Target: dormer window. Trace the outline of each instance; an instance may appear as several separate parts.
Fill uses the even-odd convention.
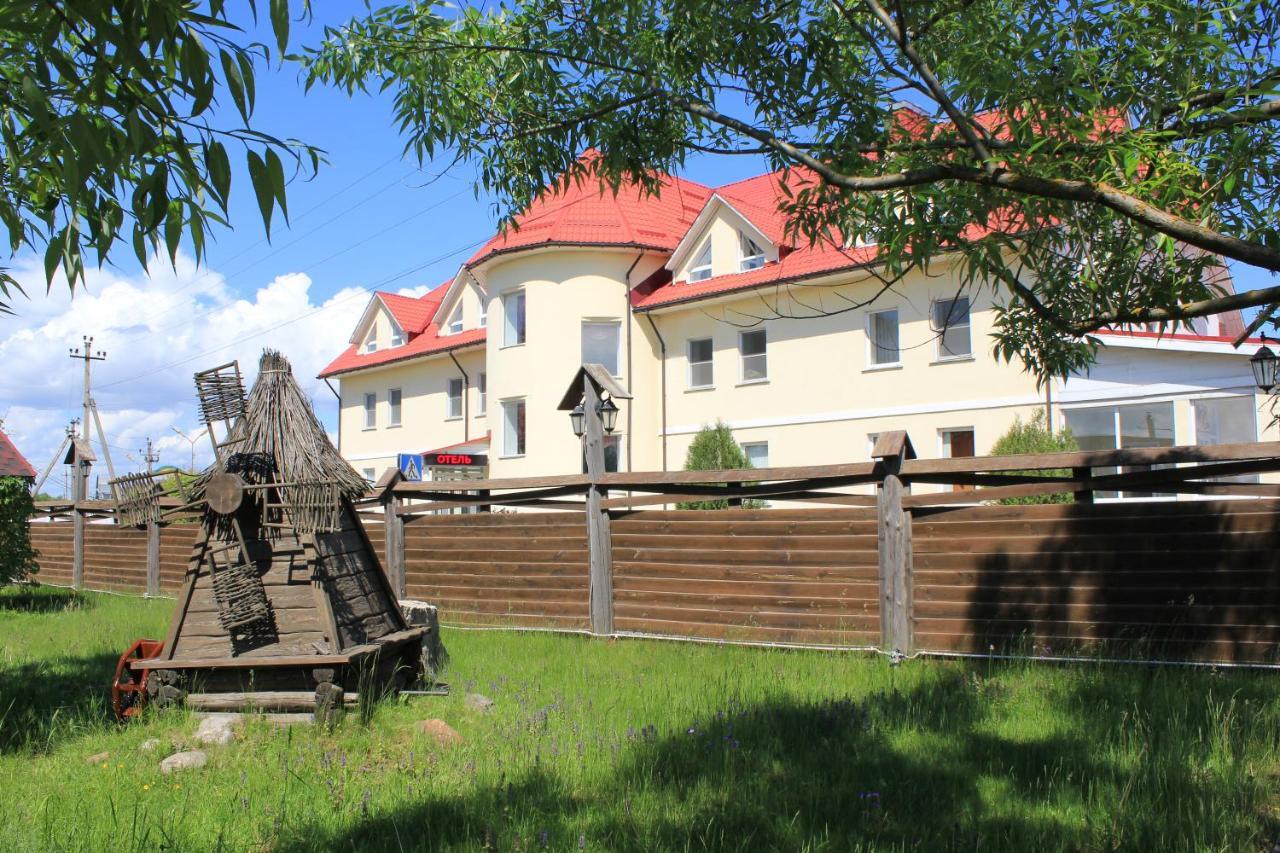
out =
[[[747,271],[762,267],[766,260],[764,251],[758,244],[745,234],[740,234],[740,271]]]
[[[395,348],[403,345],[405,342],[404,332],[398,327],[394,327],[391,334],[390,347]]]
[[[448,334],[457,334],[463,332],[463,312],[462,307],[460,304],[455,310],[448,324]]]
[[[365,342],[364,351],[366,354],[376,352],[378,348],[376,333],[376,329],[371,330]]]
[[[712,248],[710,240],[697,255],[689,268],[688,277],[688,282],[696,282],[708,279],[712,276]]]

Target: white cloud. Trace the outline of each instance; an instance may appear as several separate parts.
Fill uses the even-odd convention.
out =
[[[91,270],[73,298],[60,278],[46,295],[43,274],[35,262],[16,263],[11,271],[34,298],[14,300],[15,315],[0,317],[0,417],[5,418],[5,430],[36,468],[43,471],[63,438],[67,421],[80,415],[82,364],[67,357],[69,348],[80,346],[83,334],[93,336],[93,350],[106,350],[107,360],[92,362],[94,392],[117,473],[143,468],[141,449],[151,436],[164,464],[189,466],[191,445],[172,431],[175,426],[193,436],[201,427],[194,402],[193,372],[237,359],[251,386],[263,347],[277,348],[291,360],[296,378],[315,404],[323,422],[335,423],[336,401],[317,373],[346,347],[351,327],[365,306],[368,295],[360,288],[345,288],[318,305],[311,300],[309,276],[301,273],[281,274],[246,296],[233,293],[220,273],[196,266],[190,258],[180,254],[175,268],[162,259],[152,262],[150,274],[130,276],[107,270]],[[206,437],[195,444],[197,465],[207,464],[212,454]],[[106,482],[106,468],[101,459],[94,471]]]

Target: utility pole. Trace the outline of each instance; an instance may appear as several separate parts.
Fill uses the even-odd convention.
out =
[[[159,460],[159,455],[154,450],[152,440],[149,436],[146,441],[146,448],[144,454],[144,458],[147,468],[147,473],[152,475],[154,463]]]
[[[91,392],[91,361],[103,361],[107,358],[105,351],[99,350],[95,352],[92,348],[93,338],[84,335],[82,348],[70,348],[70,358],[83,360],[83,416],[81,425],[83,442],[88,446],[90,437],[90,417],[96,428],[108,470],[109,479],[114,480],[115,475],[108,445],[95,402]],[[82,482],[80,492],[82,499],[86,492],[87,482]],[[87,478],[87,470],[80,475]]]

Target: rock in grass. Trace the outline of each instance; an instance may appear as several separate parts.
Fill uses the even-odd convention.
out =
[[[192,750],[173,754],[160,762],[159,768],[162,773],[167,774],[186,769],[197,769],[203,767],[207,762],[208,758],[205,752],[198,750]]]
[[[98,764],[106,761],[109,757],[109,752],[101,752],[87,757],[86,762],[90,764]]]
[[[465,706],[468,710],[479,711],[489,711],[495,704],[493,700],[481,694],[473,693],[468,693],[465,698]]]
[[[149,752],[153,751],[159,747],[161,743],[160,739],[156,738],[148,738],[139,745],[139,751],[144,752]]]
[[[422,734],[432,739],[440,746],[450,746],[462,743],[464,739],[460,734],[445,722],[439,719],[430,719],[421,721],[417,725],[417,730]]]
[[[234,728],[241,723],[242,719],[238,714],[210,714],[202,719],[194,735],[194,741],[204,745],[226,745],[236,738]]]

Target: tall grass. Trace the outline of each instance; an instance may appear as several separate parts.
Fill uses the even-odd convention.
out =
[[[0,707],[13,706],[0,729],[1,804],[7,849],[380,849],[613,850],[1261,850],[1276,840],[1280,781],[1280,708],[1276,674],[1088,665],[1063,666],[915,660],[896,667],[867,656],[525,634],[447,631],[452,696],[379,702],[365,725],[352,713],[332,731],[251,722],[235,745],[212,749],[206,769],[161,777],[157,761],[188,739],[196,723],[185,713],[158,714],[123,728],[106,721],[103,689],[111,671],[106,659],[137,635],[160,633],[170,605],[102,596],[15,611],[0,593]],[[417,733],[417,720],[441,717],[464,736],[464,744],[443,749]],[[481,692],[497,702],[489,713],[466,710],[467,692]],[[23,671],[62,687],[28,695],[22,688]],[[157,753],[138,751],[147,737],[163,741]]]

